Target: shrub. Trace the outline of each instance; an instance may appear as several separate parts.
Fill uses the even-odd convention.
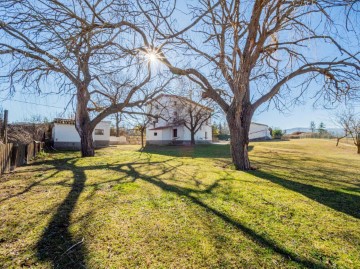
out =
[[[224,134],[220,134],[217,136],[219,140],[224,140],[228,141],[230,139],[230,135]]]
[[[277,128],[274,128],[272,131],[272,137],[275,139],[281,139],[284,134],[284,133],[281,129]]]

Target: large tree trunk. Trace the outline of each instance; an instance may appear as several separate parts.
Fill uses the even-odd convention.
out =
[[[94,150],[94,146],[92,134],[94,128],[91,124],[90,118],[87,109],[87,105],[90,97],[88,91],[84,89],[78,89],[77,96],[77,105],[75,121],[76,130],[78,131],[81,141],[81,157],[91,157],[95,154]]]
[[[142,128],[141,131],[141,145],[143,149],[144,147],[144,133],[145,129]]]
[[[95,155],[93,139],[92,134],[92,130],[87,127],[83,127],[84,130],[82,131],[80,135],[81,141],[81,156],[84,157],[91,157]]]
[[[195,132],[193,131],[191,131],[191,145],[195,145]]]
[[[120,135],[120,113],[116,113],[115,117],[116,121],[116,137],[119,137]]]
[[[229,111],[227,115],[227,120],[229,127],[231,139],[230,137],[230,147],[232,159],[236,169],[245,171],[247,170],[251,170],[250,160],[248,155],[249,133],[250,126],[251,122],[251,112],[243,108],[242,112],[238,111]]]

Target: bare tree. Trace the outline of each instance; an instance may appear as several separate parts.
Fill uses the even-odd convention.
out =
[[[351,137],[355,146],[357,147],[357,153],[360,154],[360,115],[351,110],[349,110],[344,112],[337,115],[337,121],[339,125],[343,128],[344,132],[344,136],[340,137],[337,138],[337,147],[341,138],[342,139],[346,137]]]
[[[149,114],[148,110],[147,112],[145,106],[143,106],[134,111],[134,110],[130,113],[124,114],[123,117],[131,126],[133,126],[135,131],[139,133],[140,133],[141,139],[141,148],[143,149],[145,146],[144,136],[146,132],[146,129],[148,125],[153,119],[157,117],[156,115]]]
[[[175,97],[178,102],[177,107],[177,121],[183,124],[190,131],[191,139],[191,144],[195,146],[195,136],[198,131],[205,125],[210,125],[210,120],[213,114],[213,109],[209,107],[211,106],[209,100],[202,100],[198,98],[194,98],[193,93],[187,98],[180,96]]]
[[[22,1],[14,0],[3,0],[0,4],[0,56],[2,57],[0,62],[2,84],[5,90],[14,91],[17,84],[21,84],[24,89],[41,93],[69,94],[76,99],[76,127],[81,139],[81,148],[82,156],[94,156],[92,133],[95,127],[101,120],[110,115],[126,108],[139,106],[152,96],[151,93],[143,94],[137,94],[142,87],[151,80],[150,63],[143,56],[139,56],[138,47],[150,46],[147,37],[145,24],[135,5],[128,1],[112,0],[100,0],[96,1],[80,0],[26,0]],[[106,107],[97,104],[100,99],[113,99],[103,87],[102,79],[122,73],[132,75],[131,87],[126,87],[127,91],[120,102],[108,102]]]
[[[118,113],[115,113],[113,117],[115,118],[115,123],[116,133],[116,137],[119,137],[120,135],[120,124],[122,119],[121,115],[122,117],[121,113],[117,112]]]
[[[154,54],[175,74],[187,77],[201,87],[204,96],[212,99],[219,105],[226,115],[231,135],[231,153],[236,169],[243,170],[251,169],[248,153],[250,123],[254,112],[261,106],[273,104],[280,109],[287,106],[291,101],[299,101],[310,87],[315,100],[324,100],[330,102],[341,101],[343,97],[354,98],[359,88],[359,73],[360,67],[358,46],[350,43],[356,41],[357,22],[352,21],[357,18],[356,14],[347,15],[358,10],[359,0],[319,0],[315,1],[299,0],[290,1],[284,0],[256,0],[252,1],[238,0],[200,0],[199,4],[190,8],[195,19],[192,24],[178,31],[171,16],[172,8],[165,12],[163,1],[151,1],[153,7],[149,9],[138,0],[143,11],[151,10],[157,16],[146,16],[150,23],[158,33],[158,40],[166,40],[151,48]],[[176,57],[172,55],[181,53],[187,56],[185,64],[181,56]],[[155,27],[158,20],[164,21],[160,27]],[[164,49],[173,47],[173,51],[168,52]]]
[[[311,121],[310,124],[310,129],[313,134],[316,130],[316,126],[314,121]]]
[[[115,76],[109,77],[100,81],[100,87],[91,92],[95,94],[87,110],[95,114],[93,121],[99,121],[104,117],[113,113],[117,118],[116,122],[119,123],[121,119],[127,114],[141,115],[141,114],[145,113],[141,108],[144,104],[164,89],[169,84],[172,79],[172,76],[168,79],[163,79],[158,75],[156,81],[152,81],[150,80],[140,88],[138,88],[138,82],[127,79],[120,80]],[[117,104],[122,104],[127,102],[127,105],[119,109]],[[130,99],[132,99],[132,103],[128,103]]]
[[[143,149],[145,146],[144,139],[144,135],[146,131],[146,128],[149,122],[149,117],[145,117],[144,119],[143,117],[135,127],[135,129],[139,131],[140,132],[141,140],[141,148]]]

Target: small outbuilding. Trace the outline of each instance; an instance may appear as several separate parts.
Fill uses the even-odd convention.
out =
[[[81,148],[80,137],[75,127],[75,120],[71,119],[62,119],[56,118],[58,119],[54,119],[52,129],[52,139],[55,149],[65,149],[78,150]],[[110,142],[110,129],[111,121],[101,121],[95,128],[93,132],[93,138],[95,147],[104,147],[109,146]]]
[[[252,140],[267,140],[271,139],[271,136],[270,131],[268,125],[252,122],[251,123],[249,133],[249,139]]]

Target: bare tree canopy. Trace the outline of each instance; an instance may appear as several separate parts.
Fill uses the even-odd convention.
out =
[[[202,0],[196,5],[189,8],[194,18],[193,23],[183,29],[176,30],[173,9],[169,8],[167,14],[163,9],[166,1],[151,1],[152,5],[151,9],[147,9],[142,0],[137,0],[144,12],[150,11],[155,15],[146,17],[154,27],[161,42],[151,49],[157,56],[174,74],[186,76],[201,87],[205,96],[215,101],[225,112],[231,135],[231,153],[236,169],[246,170],[251,169],[248,154],[248,134],[252,116],[257,109],[265,104],[273,103],[278,108],[282,108],[304,96],[305,91],[309,90],[315,100],[323,101],[327,104],[356,98],[359,93],[359,44],[357,36],[359,1],[343,0],[330,1],[324,0],[313,1],[301,0],[288,1],[284,0],[257,0],[253,1],[239,0],[226,1]],[[176,61],[182,57],[174,58],[173,54],[186,55],[187,61]],[[174,49],[170,54],[163,51],[170,46]],[[160,19],[161,27],[155,26]]]
[[[143,55],[139,55],[139,47],[149,46],[146,22],[136,6],[129,1],[113,0],[100,0],[96,1],[80,0],[26,0],[22,1],[12,0],[5,0],[0,3],[0,57],[1,78],[3,90],[14,91],[17,84],[30,92],[69,94],[75,97],[76,103],[76,128],[81,138],[82,156],[94,156],[94,150],[92,132],[97,123],[110,114],[121,111],[126,108],[139,106],[155,94],[149,91],[145,92],[139,92],[152,78],[149,61]],[[105,86],[110,77],[118,89],[117,93],[121,95],[114,99],[113,92]]]
[[[337,146],[339,142],[342,138],[349,137],[353,140],[354,145],[357,147],[357,153],[360,154],[360,114],[356,114],[353,110],[350,109],[348,110],[338,114],[337,117],[337,121],[344,131],[344,136],[340,137],[338,137],[337,142]]]
[[[195,135],[202,127],[206,125],[210,125],[210,120],[212,116],[214,110],[210,107],[213,107],[210,100],[204,100],[198,97],[195,93],[189,92],[188,98],[181,96],[174,96],[173,98],[178,101],[176,105],[173,109],[177,112],[175,121],[179,124],[183,124],[190,132],[191,140],[191,144],[194,145],[195,143]],[[168,116],[171,113],[167,113]]]

